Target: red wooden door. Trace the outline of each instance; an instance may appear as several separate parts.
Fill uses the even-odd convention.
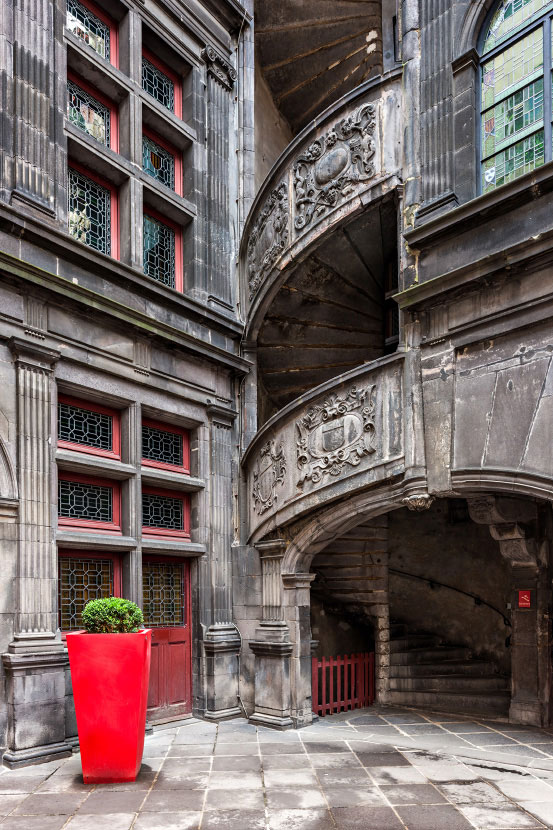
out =
[[[177,718],[191,712],[192,705],[191,682],[190,600],[189,562],[157,557],[143,557],[143,597],[145,625],[152,629],[152,653],[148,705],[148,719],[154,721]]]

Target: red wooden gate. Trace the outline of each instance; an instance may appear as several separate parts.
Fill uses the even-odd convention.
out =
[[[351,709],[362,708],[371,705],[374,701],[374,652],[353,654],[344,656],[312,658],[312,708],[314,713],[323,716]]]

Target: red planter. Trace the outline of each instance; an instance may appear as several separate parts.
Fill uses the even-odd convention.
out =
[[[84,781],[86,783],[104,783],[134,781],[141,765],[144,742],[151,650],[151,630],[145,629],[135,633],[93,634],[82,632],[67,633],[67,641]]]

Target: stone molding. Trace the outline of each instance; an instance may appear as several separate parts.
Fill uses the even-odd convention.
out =
[[[214,48],[208,45],[202,50],[201,55],[205,62],[209,74],[213,77],[223,86],[230,91],[234,86],[237,76],[236,71],[227,60],[217,53]]]
[[[518,499],[503,498],[491,495],[483,494],[479,496],[467,499],[469,514],[475,523],[488,525],[492,538],[499,542],[501,555],[514,567],[521,567],[537,569],[542,564],[538,545],[535,539],[531,538],[527,529],[518,522],[532,522],[536,517],[536,503]]]

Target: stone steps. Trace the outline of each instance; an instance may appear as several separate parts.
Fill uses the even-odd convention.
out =
[[[393,690],[388,693],[388,703],[397,705],[422,708],[429,708],[436,711],[477,715],[484,715],[507,716],[511,696],[508,691],[498,691],[485,694],[470,694],[461,692],[409,691],[401,691]]]
[[[449,661],[443,660],[425,663],[403,664],[395,664],[393,668],[393,675],[398,678],[423,677],[437,675],[448,675],[481,676],[492,675],[496,673],[496,667],[491,661],[461,661],[455,660]]]
[[[429,676],[415,677],[390,677],[390,689],[401,691],[437,691],[474,692],[478,694],[497,691],[507,691],[507,679],[499,675],[467,676],[465,674],[447,675],[434,674]]]
[[[391,651],[390,656],[390,661],[391,665],[402,665],[418,663],[440,662],[444,660],[454,660],[459,661],[471,659],[472,653],[470,649],[462,646],[441,646],[433,649],[410,649],[402,651]]]

